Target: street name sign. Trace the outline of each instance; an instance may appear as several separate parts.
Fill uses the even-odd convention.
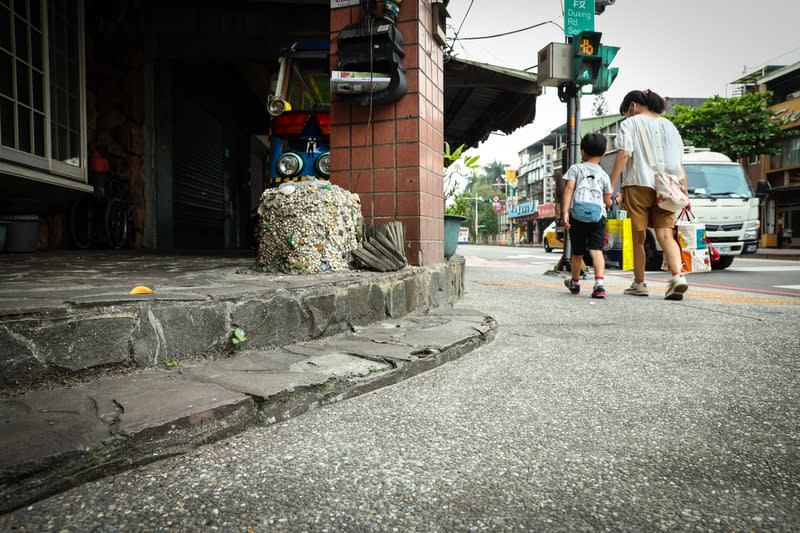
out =
[[[595,5],[595,0],[565,0],[565,8],[564,13],[565,21],[564,25],[565,35],[569,37],[579,34],[584,31],[594,31]]]

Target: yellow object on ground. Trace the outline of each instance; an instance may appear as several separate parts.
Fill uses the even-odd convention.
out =
[[[145,286],[136,286],[131,290],[129,294],[133,295],[134,294],[154,294],[154,291],[149,288]]]

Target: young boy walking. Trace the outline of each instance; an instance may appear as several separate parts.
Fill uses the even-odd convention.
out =
[[[572,165],[564,176],[566,182],[561,204],[564,227],[568,230],[572,248],[571,265],[571,278],[564,281],[571,294],[580,294],[580,274],[583,257],[588,249],[594,267],[595,282],[591,298],[605,299],[604,273],[605,265],[603,252],[606,230],[605,208],[612,205],[611,195],[612,191],[609,176],[598,164],[605,153],[606,147],[606,137],[597,133],[591,133],[584,136],[580,144],[582,163]]]

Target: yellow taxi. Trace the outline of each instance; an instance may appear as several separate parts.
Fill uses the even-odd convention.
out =
[[[557,228],[555,220],[546,228],[543,234],[543,244],[545,251],[549,253],[555,248],[563,248],[564,244],[564,230],[563,226]]]

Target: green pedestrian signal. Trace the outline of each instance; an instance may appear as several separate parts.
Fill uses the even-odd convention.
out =
[[[609,68],[610,63],[612,62],[620,48],[615,46],[601,45],[602,32],[585,31],[575,35],[572,39],[573,58],[572,63],[572,76],[574,84],[579,87],[592,85],[591,94],[599,94],[607,91],[618,75],[618,68]]]
[[[588,31],[584,31],[572,37],[573,56],[572,75],[574,83],[579,86],[588,85],[593,85],[599,74],[602,61],[600,53],[601,48],[600,41],[602,35],[600,32]]]

